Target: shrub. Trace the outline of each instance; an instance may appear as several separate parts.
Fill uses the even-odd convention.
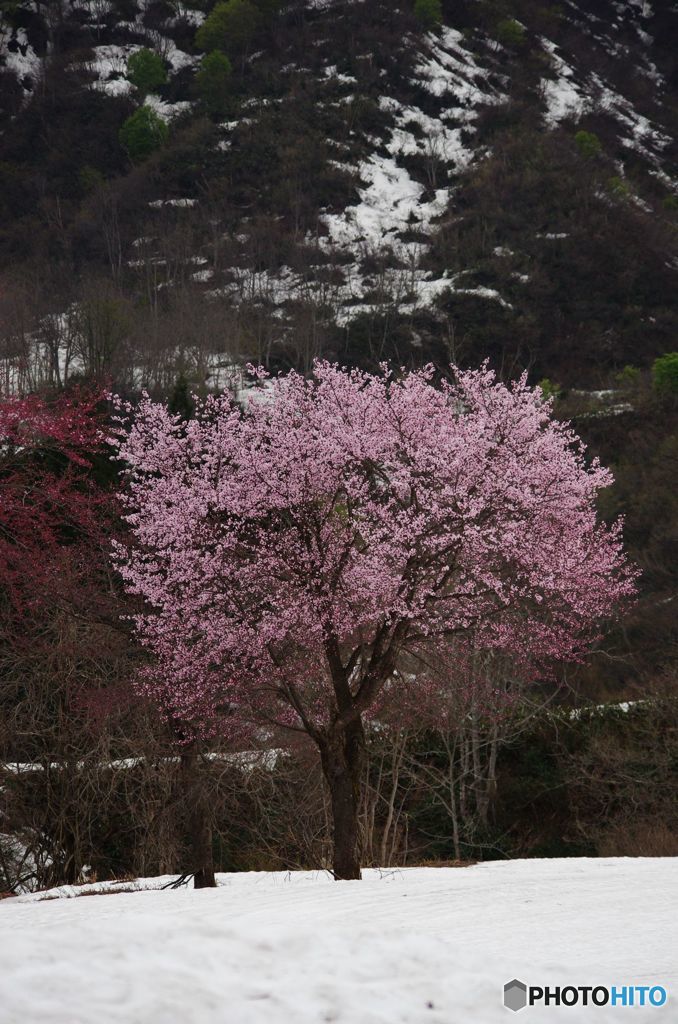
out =
[[[232,73],[232,65],[227,56],[216,49],[202,59],[201,64],[196,76],[196,91],[209,116],[218,117],[224,113],[228,101],[230,81]]]
[[[560,386],[548,378],[544,378],[538,382],[538,386],[541,390],[545,400],[558,397],[560,394],[561,390]]]
[[[615,380],[619,387],[626,390],[635,390],[640,383],[641,373],[640,369],[629,364],[624,366],[622,370],[617,373]]]
[[[585,130],[581,130],[576,133],[574,139],[578,149],[582,156],[587,159],[591,159],[598,156],[602,150],[600,140],[596,134]]]
[[[495,31],[496,37],[499,43],[508,48],[517,47],[524,43],[526,35],[526,31],[523,25],[513,18],[504,19],[497,23]]]
[[[82,193],[86,195],[94,191],[104,183],[105,179],[103,174],[98,169],[86,164],[80,168],[78,175],[79,183]]]
[[[442,7],[441,0],[415,0],[414,9],[415,16],[424,29],[430,30],[440,25],[442,21]]]
[[[196,45],[201,49],[207,51],[220,50],[232,54],[239,54],[246,50],[254,37],[259,26],[261,18],[260,11],[248,0],[225,0],[216,5],[196,34]]]
[[[142,106],[133,113],[123,124],[119,132],[119,140],[131,159],[135,163],[143,161],[155,150],[162,146],[168,137],[169,131],[165,122],[149,106]]]
[[[167,75],[164,63],[160,56],[152,50],[144,48],[131,55],[127,63],[127,76],[129,81],[144,95],[155,91],[167,82]]]
[[[652,381],[655,392],[662,397],[678,397],[678,352],[670,352],[655,360],[652,367]]]
[[[619,176],[613,176],[608,179],[607,183],[608,191],[618,198],[625,198],[629,196],[630,192],[629,186],[625,180]]]

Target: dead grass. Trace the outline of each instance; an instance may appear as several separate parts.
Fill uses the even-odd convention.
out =
[[[646,822],[633,825],[621,825],[605,834],[601,839],[598,849],[601,856],[656,857],[671,857],[678,856],[678,832],[672,830],[665,824],[650,820]]]

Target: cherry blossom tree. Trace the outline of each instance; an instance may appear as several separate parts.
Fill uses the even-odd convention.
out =
[[[115,442],[129,472],[124,504],[135,545],[116,554],[128,588],[146,600],[136,623],[139,637],[156,658],[140,684],[170,716],[203,737],[219,730],[221,721],[254,717],[307,733],[316,745],[330,794],[334,827],[334,874],[337,879],[360,878],[357,812],[365,752],[364,717],[399,702],[399,667],[455,641],[540,668],[558,659],[578,659],[620,602],[632,595],[634,574],[624,563],[619,525],[598,524],[594,499],[612,478],[595,460],[587,465],[581,445],[569,427],[552,419],[549,402],[523,379],[507,387],[488,370],[450,372],[450,379],[436,384],[432,371],[374,375],[317,362],[309,379],[293,372],[270,380],[259,370],[261,390],[242,408],[228,395],[206,398],[188,424],[145,396],[136,410],[124,406]]]

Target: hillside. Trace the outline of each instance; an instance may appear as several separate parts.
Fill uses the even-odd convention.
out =
[[[175,733],[138,685],[148,654],[132,628],[144,591],[126,589],[110,554],[131,540],[120,514],[130,480],[110,458],[111,388],[134,407],[143,389],[186,419],[196,411],[190,392],[245,391],[246,364],[308,373],[319,356],[347,367],[409,369],[432,363],[435,388],[452,363],[471,369],[487,361],[503,383],[524,373],[584,442],[586,464],[599,457],[615,478],[596,498],[604,522],[623,520],[623,547],[639,572],[637,601],[604,622],[582,662],[553,664],[537,679],[492,662],[480,673],[491,699],[455,695],[446,723],[431,723],[417,706],[416,729],[395,721],[370,735],[363,812],[365,865],[497,856],[678,855],[677,755],[678,627],[678,1],[559,0],[261,0],[0,0],[0,412],[5,408],[0,545],[6,566],[0,604],[0,891],[184,869],[191,789],[176,768]],[[327,865],[329,806],[314,751],[300,743],[286,762],[252,781],[210,769],[195,791],[211,794],[217,870]],[[516,550],[553,531],[569,567],[585,565],[563,538],[570,523],[525,531],[511,521]],[[83,400],[97,444],[77,461],[71,456],[77,412]],[[296,437],[271,442],[272,461],[295,465]],[[171,638],[188,636],[185,677],[194,688],[192,635],[182,618]],[[494,480],[464,443],[460,449],[483,482]],[[496,694],[506,696],[506,719],[496,726]],[[286,730],[261,742],[282,749],[290,741]],[[262,568],[262,593],[270,598],[270,556]],[[529,492],[549,497],[553,483],[532,483]],[[446,457],[431,477],[437,487],[451,460]],[[181,505],[188,538],[197,521]]]
[[[603,387],[627,364],[643,367],[675,345],[678,319],[678,4],[571,0],[561,5],[519,0],[444,3],[444,23],[428,32],[408,4],[396,9],[383,0],[274,3],[257,0],[256,19],[246,38],[223,37],[233,67],[226,86],[204,94],[197,32],[210,7],[160,0],[5,0],[0,52],[2,111],[0,178],[3,362],[5,382],[14,386],[63,381],[76,372],[109,374],[121,388],[167,389],[182,370],[197,387],[220,387],[245,360],[306,369],[316,355],[372,365],[382,360],[473,364],[488,356],[506,375],[522,370],[578,387]],[[134,162],[119,139],[120,128],[145,97],[127,78],[129,57],[145,47],[161,56],[168,80],[144,101],[170,127],[165,145]]]

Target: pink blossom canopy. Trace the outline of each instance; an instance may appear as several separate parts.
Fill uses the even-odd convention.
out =
[[[267,710],[272,717],[313,730],[329,717],[367,712],[407,651],[461,637],[478,646],[534,662],[579,657],[600,624],[633,589],[633,573],[624,565],[619,526],[598,525],[595,508],[596,493],[612,481],[599,463],[585,464],[582,448],[570,428],[552,419],[549,403],[523,379],[506,387],[486,368],[469,373],[452,369],[451,382],[434,383],[432,371],[374,375],[320,362],[309,380],[293,372],[265,382],[264,400],[251,399],[244,410],[227,394],[198,403],[195,418],[186,423],[144,396],[129,425],[123,416],[115,443],[130,472],[124,501],[134,545],[117,551],[118,563],[130,589],[145,598],[145,610],[137,619],[138,634],[156,658],[143,683],[168,713],[206,729],[223,706]],[[341,695],[335,682],[341,673],[348,682]]]

